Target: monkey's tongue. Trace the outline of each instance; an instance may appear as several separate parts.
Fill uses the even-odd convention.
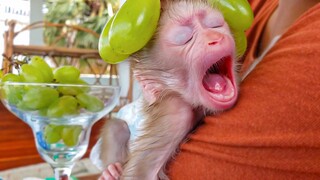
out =
[[[206,89],[211,92],[216,93],[222,92],[225,88],[227,84],[226,79],[225,77],[222,77],[222,75],[216,74],[210,74],[206,76],[204,80],[204,84]]]
[[[214,98],[218,100],[227,100],[233,97],[234,95],[234,88],[230,79],[223,75],[219,74],[210,74],[206,75],[203,81],[203,86],[204,84],[205,89],[212,93]]]

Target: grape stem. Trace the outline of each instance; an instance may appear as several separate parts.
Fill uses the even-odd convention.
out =
[[[9,66],[10,70],[12,66],[13,67],[17,70],[20,70],[20,68],[23,64],[27,64],[30,60],[30,57],[25,57],[21,60],[18,59],[13,57],[9,57],[4,54],[2,54],[3,58],[4,61],[8,61],[10,62]],[[5,68],[0,69],[2,70]]]

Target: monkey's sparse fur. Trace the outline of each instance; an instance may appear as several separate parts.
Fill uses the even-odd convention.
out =
[[[186,140],[186,135],[191,131],[204,115],[221,111],[213,108],[214,106],[210,104],[201,104],[208,99],[197,90],[200,89],[204,92],[203,82],[204,76],[208,69],[207,65],[204,71],[200,63],[212,62],[216,63],[219,59],[228,55],[234,60],[235,56],[234,41],[228,27],[223,25],[219,31],[225,39],[223,49],[218,45],[219,48],[211,47],[204,43],[200,45],[209,49],[211,54],[216,52],[220,55],[218,60],[212,58],[209,60],[195,59],[196,55],[186,60],[183,56],[170,56],[162,51],[167,51],[159,42],[165,30],[168,19],[172,20],[172,22],[180,22],[184,20],[184,10],[191,14],[195,12],[199,9],[206,12],[213,7],[205,0],[161,0],[162,9],[158,27],[156,33],[147,45],[141,50],[133,55],[129,58],[132,66],[134,75],[143,88],[144,98],[142,113],[145,119],[137,136],[133,141],[128,140],[129,132],[125,132],[126,128],[119,128],[119,132],[123,134],[118,138],[119,143],[128,142],[128,147],[123,145],[113,144],[114,148],[118,150],[122,150],[127,147],[129,151],[126,150],[116,158],[107,158],[104,162],[108,164],[118,162],[123,163],[123,170],[121,179],[144,179],[148,180],[161,179],[168,179],[165,168],[168,161],[174,156],[178,149],[180,143]],[[178,2],[187,3],[186,9],[179,9]],[[195,46],[194,53],[203,52],[203,54],[208,52]],[[111,141],[107,139],[115,135],[104,134],[107,138],[102,137],[104,141]],[[108,154],[108,152],[102,152],[102,156],[114,156],[114,154]],[[217,36],[203,35],[206,40]],[[111,147],[110,142],[106,142],[104,147]],[[227,78],[221,76],[230,76],[231,72],[227,75],[220,75],[220,79]],[[217,12],[215,15],[221,18],[221,14]],[[105,132],[113,128],[107,126]],[[118,134],[115,130],[110,133]],[[215,31],[207,30],[211,33],[215,33]],[[197,78],[192,79],[193,76]]]
[[[168,117],[173,121],[175,121],[174,117],[170,117],[169,115],[174,113],[178,116],[191,116],[193,120],[192,107],[188,105],[181,99],[180,95],[175,92],[169,91],[165,91],[160,94],[158,99],[154,103],[150,105],[146,102],[144,103],[145,117],[150,120],[144,123],[140,131],[139,137],[131,144],[130,144],[132,151],[128,158],[130,161],[124,165],[125,172],[123,174],[124,177],[145,177],[145,172],[149,172],[151,170],[150,166],[150,162],[157,162],[161,161],[165,165],[168,160],[174,155],[176,148],[184,138],[186,134],[190,131],[194,124],[187,124],[182,121],[176,123],[176,126],[171,126],[171,123],[166,122]],[[155,156],[147,151],[150,149],[156,149],[159,154],[163,151],[168,151],[167,148],[171,148],[170,152],[173,152],[166,157],[162,157],[159,160],[159,156]],[[160,169],[155,169],[155,173],[160,172],[158,179],[167,179],[167,178],[164,172],[165,166],[163,166],[161,171]],[[182,105],[179,108],[175,107],[169,107],[177,102]],[[177,134],[167,133],[169,131],[173,131]],[[181,128],[187,131],[176,131]],[[176,139],[172,139],[176,137],[180,137]],[[140,176],[139,171],[141,174]]]

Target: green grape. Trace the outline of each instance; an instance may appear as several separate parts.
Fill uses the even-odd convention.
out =
[[[76,95],[80,93],[87,92],[88,92],[89,88],[90,87],[85,87],[69,86],[58,86],[57,89],[61,94],[66,95]],[[76,83],[75,81],[75,84],[82,85],[87,85],[89,84],[84,81],[80,79],[79,80],[78,79]]]
[[[24,95],[22,101],[23,105],[28,109],[32,110],[36,110],[41,109],[47,107],[54,101],[58,99],[59,95],[58,91],[52,88],[48,87],[29,87],[29,89]]]
[[[8,82],[6,81],[10,82],[8,81],[13,82],[23,82],[23,78],[19,75],[14,74],[10,73],[6,74],[2,77],[2,82]]]
[[[76,84],[83,85],[89,85],[89,83],[88,83],[82,79],[78,79],[78,82],[77,80]],[[85,87],[80,87],[83,93],[84,92],[89,92],[90,88],[89,86],[83,86]]]
[[[54,78],[55,78],[57,82],[64,83],[72,83],[77,82],[80,76],[80,70],[73,66],[63,66],[56,69],[55,68],[54,74]]]
[[[18,105],[22,100],[22,95],[24,92],[24,90],[20,88],[16,87],[18,88],[9,88],[9,92],[6,94],[6,98],[9,104],[14,105]]]
[[[33,56],[31,59],[30,63],[29,64],[34,67],[38,69],[37,70],[41,72],[44,79],[44,82],[52,82],[53,80],[53,72],[51,68],[44,60],[44,59],[38,56]]]
[[[98,98],[92,95],[86,94],[87,93],[82,93],[80,94],[79,94],[75,97],[77,98],[80,105],[89,111],[93,112],[97,112],[102,110],[104,106],[103,102]]]
[[[82,130],[82,126],[78,125],[74,125],[70,126],[66,126],[63,128],[61,136],[62,136],[62,139],[66,146],[72,147],[78,144],[80,133],[81,135]]]
[[[8,103],[12,105],[17,105],[22,99],[22,95],[23,95],[25,91],[24,87],[11,85],[4,85],[3,87],[5,88],[1,89],[1,97],[7,99]],[[24,79],[20,76],[15,74],[9,73],[7,74],[5,74],[2,79],[2,82],[22,82],[23,80]]]
[[[99,41],[98,47],[101,58],[105,61],[109,63],[114,64],[118,63],[126,59],[129,55],[125,54],[120,54],[116,53],[112,47],[110,46],[109,39],[109,33],[110,27],[113,21],[115,16],[113,16],[107,23],[104,28],[100,36]]]
[[[23,96],[21,99],[21,100],[18,101],[17,104],[16,104],[19,109],[24,110],[30,111],[31,110],[35,110],[30,108],[29,108],[26,102],[23,102],[22,100]]]
[[[46,126],[44,132],[44,137],[47,143],[51,144],[56,143],[61,139],[61,135],[64,127],[63,125],[58,125],[50,124]]]
[[[235,40],[236,48],[237,57],[241,57],[245,53],[247,46],[247,41],[245,32],[241,31],[233,31],[233,35]]]
[[[42,73],[35,67],[31,65],[27,64],[23,64],[21,67],[21,73],[24,80],[26,82],[42,83],[46,81],[45,80]]]
[[[231,28],[235,30],[241,30],[243,31],[248,29],[251,25],[254,17],[253,12],[249,3],[247,0],[210,0],[212,4],[216,4],[219,9],[222,13],[226,21]]]
[[[71,96],[66,95],[59,98],[55,101],[48,107],[47,114],[48,117],[53,117],[57,118],[61,117],[65,115],[70,115],[77,114],[78,112],[78,103],[77,99],[72,96]]]
[[[23,98],[23,93],[24,95],[25,91],[24,87],[19,86],[7,85],[6,85],[3,92],[2,91],[2,96],[7,100],[9,104],[13,105],[17,105],[21,102]]]
[[[139,50],[146,45],[153,35],[157,27],[160,14],[160,0],[127,0],[119,10],[116,14],[110,28],[109,37],[109,41],[111,46],[116,53],[123,54],[131,54]]]
[[[79,87],[67,86],[58,86],[57,89],[61,94],[66,95],[76,95],[82,92],[82,91]]]
[[[38,114],[41,116],[47,116],[47,108],[43,108],[38,110]]]

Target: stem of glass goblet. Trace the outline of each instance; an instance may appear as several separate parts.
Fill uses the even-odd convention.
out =
[[[72,179],[70,178],[72,167],[56,167],[52,168],[54,169],[54,175],[56,180],[68,180]]]

